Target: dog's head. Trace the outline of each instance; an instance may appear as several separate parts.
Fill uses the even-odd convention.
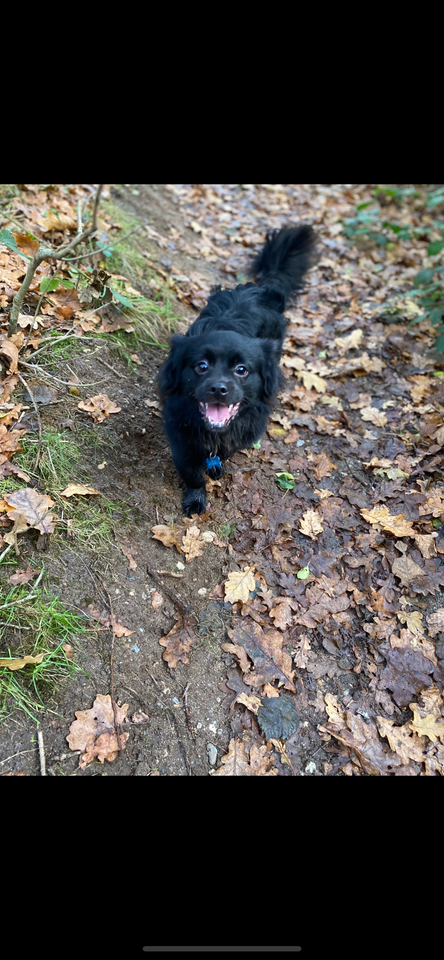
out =
[[[160,371],[158,385],[161,398],[165,401],[169,396],[185,397],[194,400],[206,425],[212,430],[225,430],[242,407],[260,402],[267,403],[279,388],[279,361],[280,345],[278,341],[249,338],[230,331],[218,331],[199,336],[172,336],[170,356]]]

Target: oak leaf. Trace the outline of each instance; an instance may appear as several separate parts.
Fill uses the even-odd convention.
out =
[[[55,525],[55,515],[50,512],[49,508],[54,505],[54,501],[48,496],[40,493],[35,488],[23,488],[12,493],[4,493],[4,499],[7,504],[8,515],[11,519],[15,519],[19,514],[23,515],[30,526],[36,528],[43,534],[53,532]]]
[[[170,668],[176,668],[180,662],[185,663],[189,662],[189,654],[192,645],[197,639],[194,629],[194,621],[187,620],[179,615],[177,622],[169,633],[164,637],[159,640],[159,644],[167,648],[163,654],[163,658],[168,664]]]
[[[254,568],[246,566],[243,571],[237,571],[230,573],[225,584],[225,599],[227,602],[234,603],[239,600],[244,603],[248,602],[250,591],[255,591],[255,579],[252,570]]]
[[[120,707],[116,704],[112,704],[111,696],[98,694],[92,707],[88,710],[75,712],[76,719],[70,726],[70,732],[66,738],[71,750],[80,750],[79,768],[83,768],[95,759],[102,763],[106,760],[112,762],[119,755],[119,744],[123,750],[130,734],[119,732],[119,738],[117,738],[115,724],[120,725],[125,722],[128,709],[128,703]]]
[[[437,633],[444,632],[444,608],[438,608],[427,620],[428,627],[428,631],[430,636],[434,637]]]
[[[409,557],[404,554],[402,557],[396,558],[392,565],[392,571],[401,581],[404,586],[410,586],[411,580],[416,577],[424,575],[426,572]]]
[[[314,540],[316,540],[319,533],[323,532],[323,527],[320,516],[316,510],[309,509],[302,516],[300,524],[300,532]]]
[[[187,529],[186,533],[182,538],[182,546],[187,562],[189,562],[197,557],[201,556],[204,551],[205,542],[202,539],[199,529],[195,524]]]
[[[116,405],[106,394],[98,394],[85,402],[81,401],[78,405],[78,409],[83,410],[91,415],[96,423],[100,423],[111,414],[120,412],[121,408]]]
[[[381,505],[377,505],[371,510],[361,509],[361,514],[365,520],[372,524],[378,524],[385,530],[399,537],[408,536],[414,536],[415,532],[412,526],[412,521],[405,521],[405,514],[394,515],[390,514],[388,508]]]

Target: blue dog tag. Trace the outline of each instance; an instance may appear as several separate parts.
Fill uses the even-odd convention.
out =
[[[216,467],[220,468],[222,466],[220,458],[217,456],[209,458],[206,459],[206,465],[207,469],[211,469],[212,467]]]

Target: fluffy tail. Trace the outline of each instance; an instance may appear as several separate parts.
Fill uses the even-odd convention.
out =
[[[305,273],[314,263],[316,259],[315,250],[316,236],[311,226],[307,225],[302,225],[298,227],[289,227],[267,233],[266,243],[254,261],[250,272],[256,279],[257,285],[268,288],[280,294],[282,299],[282,311],[290,296],[300,285]]]

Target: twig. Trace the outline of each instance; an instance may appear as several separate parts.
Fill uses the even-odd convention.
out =
[[[8,332],[10,336],[16,333],[18,317],[25,297],[38,266],[45,260],[56,259],[62,259],[68,255],[80,243],[85,241],[91,234],[96,232],[97,226],[97,214],[98,204],[103,186],[101,183],[97,190],[94,203],[92,224],[81,234],[76,236],[69,244],[64,247],[56,249],[40,246],[37,252],[30,262],[27,269],[25,277],[18,291],[13,300],[9,324]]]
[[[34,466],[34,471],[36,471],[38,467],[40,459],[41,452],[42,438],[42,424],[40,415],[35,399],[31,390],[25,380],[17,370],[17,375],[19,379],[24,386],[28,393],[30,397],[34,407],[37,415],[39,434],[39,442],[36,460]]]
[[[101,378],[100,380],[92,382],[86,382],[76,383],[72,381],[66,381],[62,380],[54,375],[49,373],[37,364],[32,365],[20,360],[21,366],[22,366],[32,371],[43,380],[48,379],[53,380],[63,385],[73,387],[92,387],[105,382],[109,378]]]
[[[114,631],[115,620],[111,598],[104,582],[100,575],[94,570],[94,576],[100,581],[103,590],[107,597],[111,618],[111,635],[110,658],[110,680],[111,702],[113,711],[114,723],[114,727],[116,735],[119,752],[122,753],[122,747],[118,728],[117,715],[117,707],[114,698],[114,672],[113,667],[114,645],[114,640],[115,636]]]
[[[159,578],[156,572],[151,569],[147,564],[146,569],[148,573],[169,597],[175,605],[177,605],[183,614],[192,614],[193,612],[192,608],[181,600],[178,595],[164,584],[162,582]]]
[[[68,334],[58,338],[49,338],[45,344],[28,357],[28,361],[32,359],[50,347],[73,336],[73,330],[92,315],[102,309],[107,304],[101,304],[101,305],[88,313],[73,325]]]
[[[192,730],[190,714],[187,697],[187,692],[190,684],[188,682],[185,687],[183,692],[183,696],[184,708],[187,726],[190,734],[193,740],[195,740],[195,738]]]
[[[122,242],[127,239],[135,233],[140,231],[141,227],[136,227],[127,234],[103,246],[98,246],[97,249],[89,253],[73,257],[66,258],[69,263],[73,262],[77,260],[83,259],[100,254],[101,253],[108,249],[112,249],[116,245]],[[59,259],[65,259],[64,257]]]
[[[98,362],[104,365],[110,370],[118,377],[126,379],[129,379],[126,376],[118,371],[113,367],[101,358],[97,357]]]
[[[6,555],[11,549],[12,548],[12,544],[9,544],[0,556],[0,563]]]
[[[38,742],[39,755],[40,763],[40,772],[42,776],[47,776],[46,769],[46,763],[44,745],[43,738],[44,737],[38,726],[37,732]]]

